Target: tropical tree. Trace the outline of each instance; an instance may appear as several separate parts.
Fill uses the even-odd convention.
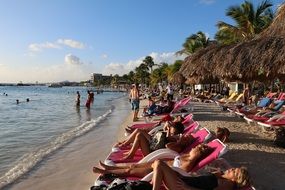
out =
[[[235,25],[233,25],[220,21],[217,23],[218,31],[215,36],[215,38],[219,43],[224,44],[230,44],[249,40],[253,38],[257,34],[269,26],[273,19],[274,15],[272,10],[270,7],[273,5],[267,0],[265,0],[255,9],[252,3],[248,1],[246,1],[239,6],[232,6],[227,9],[226,15],[230,17],[235,21]]]
[[[151,73],[152,73],[152,69],[155,64],[152,57],[150,56],[146,56],[144,60],[143,61],[144,64],[149,68]]]
[[[128,79],[130,82],[131,83],[135,83],[135,75],[134,71],[130,71],[128,74]]]
[[[176,60],[174,64],[169,65],[167,69],[166,68],[167,78],[168,80],[172,80],[174,73],[178,72],[180,68],[183,63],[183,61],[181,60]]]
[[[168,67],[168,64],[166,63],[161,63],[159,67],[153,70],[153,71],[150,76],[150,80],[151,80],[150,82],[152,86],[154,86],[158,84],[158,83],[162,83],[162,82],[167,80],[167,73],[166,71]]]
[[[114,87],[118,85],[118,82],[120,78],[118,74],[116,74],[112,77],[111,84],[113,87]]]
[[[146,64],[142,63],[143,64],[139,64],[141,65],[135,68],[135,77],[136,81],[140,82],[141,83],[145,84],[149,83],[149,69]]]
[[[204,33],[200,31],[195,34],[193,34],[187,38],[183,45],[183,49],[177,52],[179,54],[185,54],[189,55],[200,49],[209,45],[210,41],[208,37],[206,37],[205,33]]]

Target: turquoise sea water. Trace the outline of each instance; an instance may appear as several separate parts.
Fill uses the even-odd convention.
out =
[[[86,109],[84,105],[87,97],[87,89],[83,87],[74,87],[52,88],[41,86],[26,86],[24,87],[10,86],[8,87],[0,87],[0,187],[12,182],[17,178],[30,171],[40,162],[46,157],[73,140],[77,137],[95,128],[100,121],[104,119],[107,115],[111,113],[115,106],[113,100],[121,97],[125,95],[124,93],[106,92],[102,94],[95,94],[95,100],[90,110]],[[75,107],[76,90],[80,91],[81,97],[81,107]],[[17,98],[21,103],[16,104]],[[30,102],[25,102],[28,97]],[[9,95],[5,97],[4,93]]]

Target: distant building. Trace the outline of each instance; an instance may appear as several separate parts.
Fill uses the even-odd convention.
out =
[[[99,73],[92,73],[91,77],[91,81],[90,81],[93,85],[97,86],[98,85],[109,85],[112,79],[112,75],[108,76],[103,75]]]

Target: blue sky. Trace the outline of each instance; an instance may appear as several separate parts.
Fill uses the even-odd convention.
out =
[[[181,48],[183,43],[187,37],[199,31],[203,31],[213,38],[217,30],[215,25],[219,21],[232,22],[225,15],[226,9],[232,5],[239,5],[245,1],[237,0],[2,0],[0,8],[0,82],[48,82],[68,80],[72,81],[89,80],[91,73],[116,74],[122,74],[127,73],[139,65],[145,56],[150,55],[154,57],[155,62],[165,62],[172,63],[177,59],[183,59],[183,57],[177,57],[173,54]],[[271,1],[274,5],[273,10],[284,1],[282,0]],[[260,4],[261,0],[253,0],[255,5]]]

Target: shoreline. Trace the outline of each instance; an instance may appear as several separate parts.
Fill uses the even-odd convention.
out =
[[[125,122],[124,118],[129,118],[131,109],[126,97],[123,97],[118,99],[114,100],[116,106],[112,113],[106,117],[103,121],[98,124],[98,127],[69,143],[55,153],[49,156],[43,161],[36,166],[36,168],[13,183],[3,188],[3,190],[8,190],[24,189],[35,190],[40,189],[44,190],[55,189],[70,189],[68,190],[89,189],[93,185],[96,178],[92,171],[93,166],[98,164],[99,160],[104,160],[109,153],[119,134],[122,134],[124,127],[122,127]]]

